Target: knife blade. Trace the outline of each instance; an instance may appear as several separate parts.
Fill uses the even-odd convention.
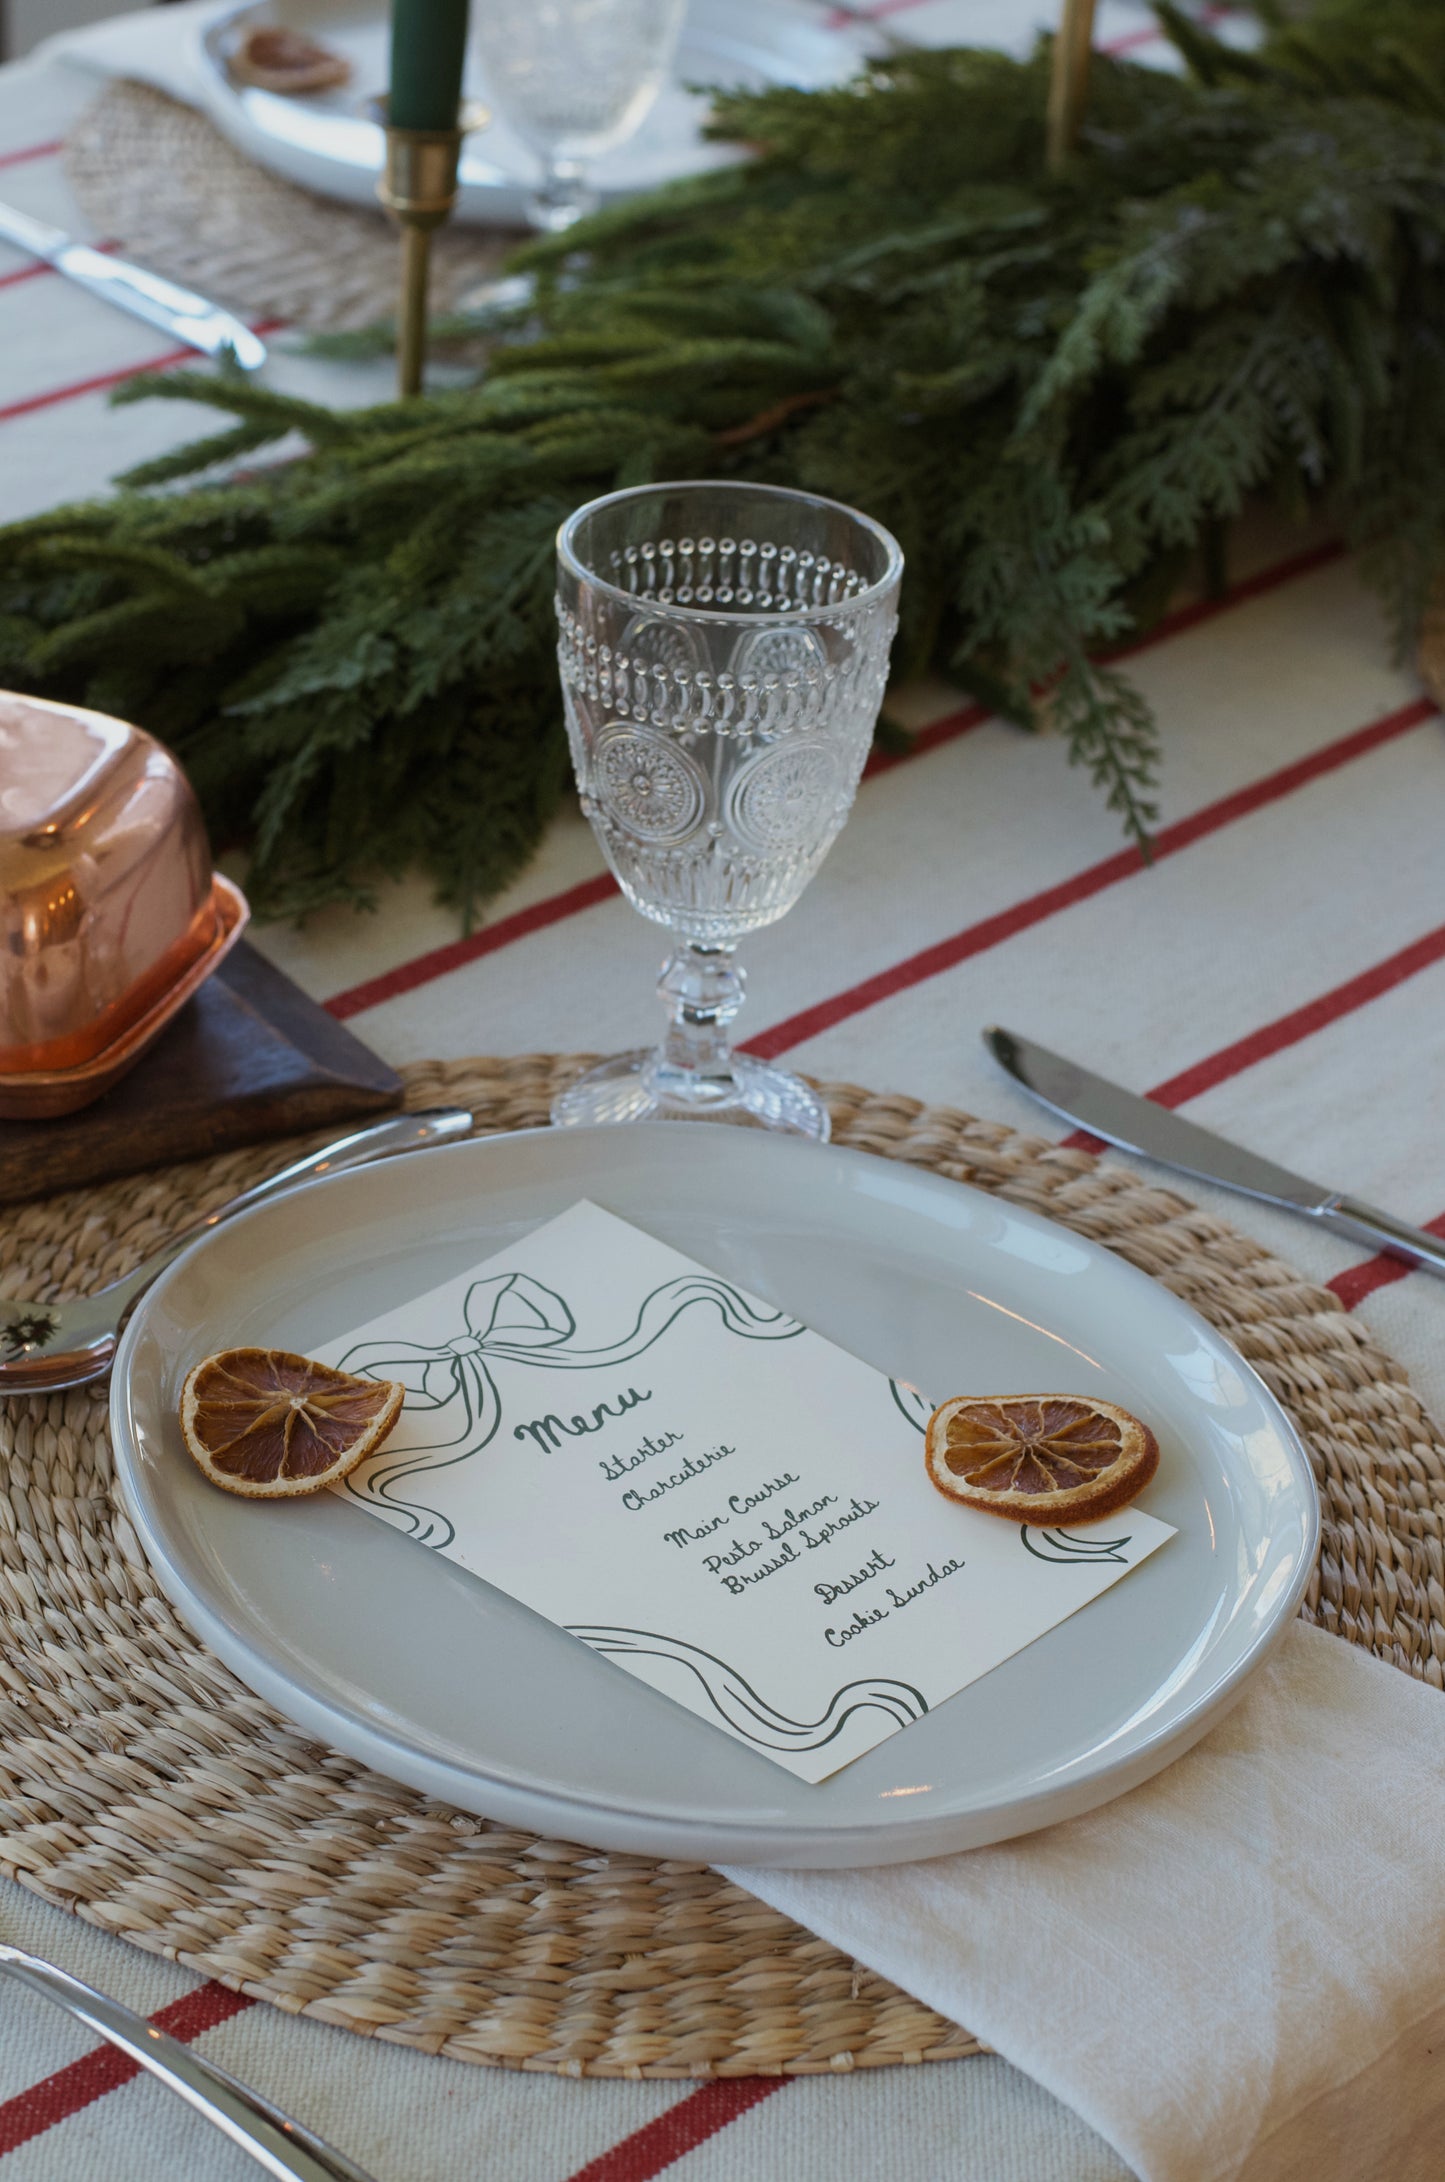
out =
[[[982,1037],[993,1057],[1014,1080],[1057,1114],[1112,1144],[1187,1174],[1305,1216],[1350,1239],[1445,1276],[1445,1241],[1359,1200],[1317,1184],[1073,1063],[1028,1039],[998,1026],[989,1026]]]
[[[163,330],[182,343],[214,358],[229,350],[243,370],[256,371],[266,360],[266,347],[244,323],[204,297],[161,278],[129,262],[73,241],[63,230],[0,203],[0,236],[98,297]]]

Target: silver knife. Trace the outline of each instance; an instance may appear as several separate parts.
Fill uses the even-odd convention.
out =
[[[0,203],[0,236],[97,296],[172,335],[177,340],[215,358],[229,349],[243,370],[256,371],[266,360],[266,347],[244,323],[209,300],[126,261],[73,241],[64,231]]]
[[[1031,1094],[1066,1119],[1115,1145],[1190,1175],[1301,1214],[1376,1251],[1387,1252],[1445,1277],[1445,1241],[1356,1199],[1310,1181],[1080,1067],[1025,1038],[995,1025],[982,1032],[985,1044],[1002,1067]]]

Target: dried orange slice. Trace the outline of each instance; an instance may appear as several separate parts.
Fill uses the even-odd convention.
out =
[[[1018,1522],[1055,1526],[1101,1518],[1129,1502],[1155,1474],[1159,1449],[1152,1431],[1125,1409],[1095,1398],[1048,1394],[1030,1396],[954,1397],[935,1410],[926,1429],[925,1458],[930,1479],[947,1497]]]
[[[179,1419],[187,1448],[208,1479],[225,1490],[248,1497],[272,1498],[308,1495],[340,1480],[384,1441],[400,1415],[406,1390],[400,1384],[357,1377],[285,1350],[239,1347],[208,1356],[190,1371],[183,1388]]]
[[[231,77],[281,95],[299,95],[343,86],[350,82],[353,72],[350,60],[299,32],[272,25],[262,25],[250,31],[227,65]]]

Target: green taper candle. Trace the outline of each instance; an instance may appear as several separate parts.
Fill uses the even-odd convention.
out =
[[[393,0],[390,86],[388,120],[393,128],[416,131],[448,131],[457,126],[467,34],[469,0]]]

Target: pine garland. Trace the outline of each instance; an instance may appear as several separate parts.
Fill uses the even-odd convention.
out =
[[[898,532],[908,558],[898,672],[941,671],[1025,726],[1045,715],[1137,839],[1151,824],[1157,735],[1140,693],[1098,656],[1148,623],[1191,558],[1217,559],[1220,528],[1262,493],[1335,521],[1388,601],[1402,642],[1412,639],[1445,548],[1445,12],[1432,0],[1322,0],[1301,20],[1262,0],[1265,42],[1248,56],[1230,51],[1165,2],[1158,11],[1189,65],[1180,79],[1097,58],[1083,142],[1066,175],[1042,167],[1048,45],[1023,62],[971,49],[890,57],[844,89],[721,98],[714,127],[758,154],[521,251],[529,302],[494,323],[476,382],[411,404],[332,412],[227,376],[144,379],[118,398],[199,401],[227,414],[225,430],[130,473],[118,495],[0,531],[0,683],[76,699],[144,722],[174,745],[199,788],[216,841],[248,845],[252,896],[271,914],[367,896],[378,874],[419,863],[468,917],[523,866],[568,784],[553,655],[551,551],[557,523],[585,497],[648,478],[733,473],[806,486],[861,505]],[[254,456],[298,434],[304,453],[257,468]]]

